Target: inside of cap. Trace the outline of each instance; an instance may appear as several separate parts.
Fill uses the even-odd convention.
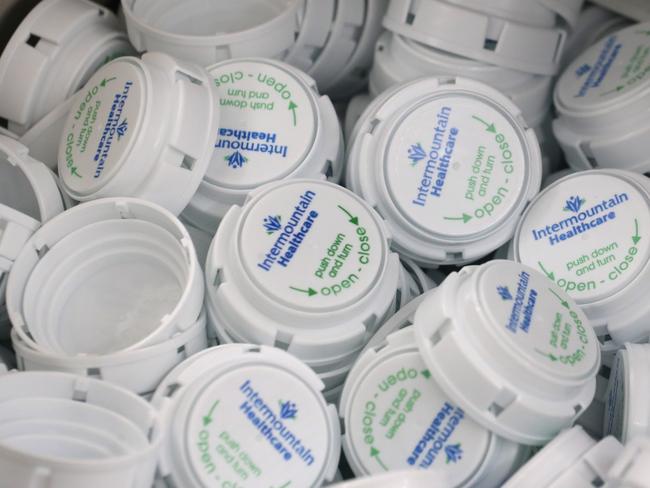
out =
[[[135,0],[132,7],[135,16],[148,25],[173,34],[197,36],[211,36],[247,30],[271,21],[293,4],[295,0],[239,0],[232,2],[218,2],[210,0],[187,0],[180,2],[176,0]]]
[[[0,151],[0,204],[4,204],[37,220],[41,221],[41,215],[38,206],[37,198],[33,188],[26,176],[19,168],[9,163],[7,155]]]

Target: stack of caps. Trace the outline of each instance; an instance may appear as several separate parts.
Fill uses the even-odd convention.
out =
[[[384,223],[366,202],[342,187],[318,180],[294,180],[270,184],[253,191],[243,207],[235,206],[226,214],[213,241],[206,264],[207,306],[211,330],[223,342],[238,342],[271,345],[287,350],[313,368],[324,382],[328,398],[335,398],[358,353],[383,320],[393,312],[409,291],[397,254],[390,252],[388,235]]]
[[[335,406],[327,403],[322,393],[324,385],[310,368],[291,355],[276,348],[243,344],[230,344],[209,349],[188,359],[168,374],[154,394],[152,404],[160,411],[163,442],[159,463],[158,476],[164,486],[190,487],[201,486],[241,487],[246,486],[287,487],[318,487],[335,477],[340,453],[340,430]]]
[[[42,369],[63,371],[101,378],[121,385],[139,394],[150,394],[168,371],[191,354],[206,347],[205,318],[203,313],[204,285],[202,274],[189,236],[180,221],[163,208],[142,200],[118,198],[97,200],[76,206],[43,225],[24,245],[15,262],[7,284],[7,310],[13,326],[12,337],[19,368],[26,370]]]
[[[404,328],[372,343],[353,366],[344,386],[339,410],[344,426],[343,446],[346,457],[355,475],[359,476],[401,469],[425,469],[444,470],[451,480],[448,486],[497,486],[525,461],[532,445],[541,445],[551,440],[563,429],[569,427],[591,402],[595,389],[595,378],[600,362],[598,342],[584,315],[570,298],[541,274],[514,262],[496,260],[478,267],[466,267],[459,273],[453,273],[435,290],[429,293],[393,325],[392,329]]]
[[[0,374],[0,470],[2,474],[2,485],[8,487],[28,487],[45,486],[55,488],[84,488],[144,487],[152,485],[160,442],[159,416],[154,407],[131,392],[105,382],[64,373],[42,372]]]
[[[225,61],[207,69],[216,89],[220,115],[219,130],[215,130],[209,143],[212,156],[206,174],[183,214],[183,220],[213,236],[226,211],[233,205],[242,205],[250,191],[268,182],[296,177],[327,179],[338,183],[343,170],[343,140],[334,107],[328,97],[319,94],[314,80],[295,68],[282,62],[256,58]]]
[[[625,169],[642,173],[650,171],[650,123],[646,114],[650,107],[650,59],[646,54],[650,48],[650,23],[633,25],[608,36],[594,45],[572,62],[560,78],[555,88],[554,101],[559,117],[553,122],[553,130],[565,154],[568,164],[575,169],[608,168]]]
[[[386,221],[393,237],[393,249],[424,267],[472,262],[494,251],[509,240],[526,205],[540,189],[542,171],[540,148],[534,132],[523,119],[520,109],[501,93],[483,83],[459,78],[424,78],[393,87],[372,101],[352,131],[346,171],[346,185],[379,212]]]
[[[646,339],[650,336],[650,304],[645,298],[645,286],[650,276],[650,247],[648,243],[650,227],[650,180],[645,176],[623,170],[590,170],[571,174],[550,185],[533,200],[520,220],[510,247],[510,257],[539,270],[577,302],[589,318],[604,347],[604,362],[611,365],[615,351],[626,342],[634,342]]]
[[[558,70],[568,29],[576,22],[583,1],[523,0],[504,0],[497,2],[482,2],[478,0],[423,0],[416,2],[401,0],[391,0],[384,23],[386,29],[376,46],[374,61],[370,75],[370,93],[374,97],[393,85],[425,76],[459,76],[484,82],[500,90],[520,108],[527,123],[536,130],[543,145],[546,174],[554,170],[561,162],[560,154],[550,132],[549,119],[553,78]]]
[[[42,163],[32,158],[25,147],[16,140],[0,134],[0,337],[6,337],[9,329],[9,323],[5,305],[5,295],[8,273],[18,255],[33,232],[43,223],[49,220],[64,210],[64,204],[57,183],[56,176]]]
[[[0,58],[0,117],[7,120],[9,129],[18,134],[22,134],[49,112],[81,88],[99,67],[112,59],[134,53],[114,14],[109,10],[87,0],[43,0],[30,12],[14,33]]]
[[[372,61],[373,49],[381,28],[381,20],[386,9],[387,0],[248,0],[231,3],[207,2],[200,0],[185,1],[181,4],[173,0],[121,0],[130,40],[138,51],[160,51],[207,66],[224,60],[254,56],[283,60],[303,70],[315,79],[323,91],[342,97],[359,90],[367,80],[367,71]]]

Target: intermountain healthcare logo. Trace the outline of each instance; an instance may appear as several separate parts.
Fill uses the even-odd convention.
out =
[[[265,217],[263,224],[264,228],[269,235],[281,229],[281,219],[280,215],[270,216]]]
[[[507,300],[513,300],[512,308],[505,327],[510,331],[516,334],[518,330],[528,333],[531,326],[538,295],[538,291],[530,286],[530,274],[525,271],[520,271],[519,277],[514,298],[508,289],[506,288],[509,297]],[[506,287],[498,287],[497,289],[501,297],[505,300],[502,290]]]
[[[506,286],[498,286],[497,288],[497,292],[501,298],[505,301],[514,299],[508,287]]]
[[[236,151],[231,154],[224,157],[224,160],[227,161],[228,166],[232,168],[241,168],[249,160],[238,151]]]
[[[446,464],[449,464],[450,462],[455,463],[462,459],[463,451],[461,447],[461,443],[450,445],[445,446],[445,453],[447,457]]]
[[[296,419],[297,415],[298,409],[295,403],[288,401],[283,401],[285,402],[279,401],[280,409],[280,415],[282,419]]]
[[[116,130],[117,134],[117,137],[118,141],[124,136],[125,136],[128,130],[128,122],[126,118],[118,125],[118,126]]]
[[[575,213],[579,213],[579,212],[586,200],[581,198],[576,195],[566,200],[565,208],[564,206],[563,211],[569,211]]]
[[[410,159],[412,166],[415,166],[422,160],[426,157],[426,153],[421,144],[417,143],[412,145],[408,150],[408,159]]]

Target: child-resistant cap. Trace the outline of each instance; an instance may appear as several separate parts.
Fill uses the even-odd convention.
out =
[[[82,376],[89,376],[113,383],[143,396],[151,395],[162,380],[175,366],[190,356],[208,347],[206,335],[206,316],[203,312],[195,323],[183,331],[160,343],[138,349],[105,354],[89,354],[69,355],[58,353],[43,352],[29,347],[13,329],[11,336],[12,345],[16,353],[18,369],[22,371],[58,371],[72,373]]]
[[[518,224],[509,254],[516,260],[539,270],[577,302],[589,318],[598,336],[610,335],[614,343],[621,345],[627,341],[637,340],[650,335],[650,306],[645,299],[645,285],[650,277],[650,248],[647,243],[650,226],[650,180],[645,176],[618,170],[591,170],[571,174],[554,183],[537,196],[529,206]]]
[[[214,319],[246,334],[247,342],[281,346],[304,360],[326,360],[358,350],[381,322],[394,302],[399,283],[400,265],[397,255],[389,251],[388,235],[383,222],[368,204],[348,190],[328,182],[313,180],[294,180],[267,185],[253,192],[243,207],[234,206],[225,216],[212,243],[206,266],[206,282],[208,286],[208,298],[218,316]]]
[[[650,477],[650,439],[642,437],[643,438],[636,438],[627,443],[621,454],[611,467],[606,476],[605,488],[645,488]]]
[[[502,17],[495,13],[471,9],[454,2],[448,2],[441,0],[430,0],[414,2],[407,0],[391,0],[384,21],[385,28],[395,33],[430,46],[483,62],[525,72],[546,75],[552,75],[557,72],[566,35],[566,29],[556,25],[540,27]]]
[[[494,89],[476,81],[461,79],[427,78],[400,86],[368,107],[353,132],[353,142],[349,152],[346,181],[350,188],[370,203],[386,220],[393,237],[393,248],[401,254],[426,267],[470,262],[488,254],[509,240],[525,206],[539,190],[541,179],[541,153],[534,131],[526,125],[518,108],[506,97]]]
[[[570,426],[574,420],[591,402],[595,394],[596,378],[600,365],[599,344],[586,316],[568,295],[544,276],[531,268],[511,261],[495,260],[479,266],[467,266],[458,273],[453,273],[419,305],[414,318],[415,333],[421,354],[433,377],[445,394],[477,422],[501,436],[522,444],[539,445],[549,441],[562,429]]]
[[[593,439],[580,427],[576,426],[561,433],[541,450],[504,484],[502,488],[570,488],[580,486],[602,486],[606,474],[623,450],[623,446],[613,437],[607,437],[597,442]]]
[[[607,388],[603,428],[606,435],[613,435],[625,444],[636,437],[650,437],[650,344],[636,344],[628,343],[617,352]]]
[[[90,486],[101,488],[120,486],[152,486],[160,440],[159,415],[151,405],[131,392],[99,380],[65,373],[45,372],[13,373],[0,374],[0,468],[3,474],[2,486],[46,486],[54,488],[82,488]]]
[[[248,193],[253,189],[271,181],[296,177],[341,179],[343,159],[343,143],[338,120],[333,105],[327,97],[319,95],[314,81],[303,73],[285,63],[257,58],[226,61],[207,69],[218,93],[215,101],[221,114],[219,127],[210,164],[197,192],[184,212],[183,217],[196,226],[210,232],[215,232],[219,222],[232,205],[242,205]]]
[[[381,473],[388,470],[427,469],[447,471],[450,486],[497,486],[524,461],[530,449],[499,437],[475,422],[440,390],[419,353],[411,326],[389,336],[382,344],[365,352],[355,364],[347,378],[342,394],[339,413],[344,423],[343,449],[350,467],[357,476]]]
[[[75,200],[84,201],[105,197],[137,197],[157,203],[178,215],[191,199],[206,171],[213,152],[213,140],[219,121],[219,113],[216,90],[206,71],[196,66],[182,62],[162,53],[146,53],[140,59],[133,57],[120,58],[102,67],[77,94],[66,123],[59,147],[58,168],[66,192]]]
[[[159,461],[159,475],[177,486],[213,486],[217,481],[223,486],[319,486],[325,481],[332,480],[336,472],[340,448],[340,432],[335,406],[327,404],[321,393],[324,386],[311,369],[286,352],[271,347],[235,344],[208,349],[190,358],[175,368],[163,381],[151,400],[161,413],[165,439]]]
[[[304,3],[300,0],[239,0],[235,2],[225,3],[194,0],[180,3],[175,0],[122,0],[121,2],[130,41],[139,52],[159,51],[206,66],[228,59],[252,56],[259,56],[271,58],[283,58],[294,42],[299,23],[299,9]]]
[[[200,268],[189,235],[178,219],[161,207],[146,201],[126,198],[98,200],[79,205],[61,214],[41,227],[24,246],[15,262],[7,284],[7,308],[16,333],[28,347],[42,352],[68,355],[89,354],[103,355],[125,350],[132,350],[160,343],[185,330],[197,321],[203,306],[204,285]]]
[[[531,74],[477,61],[440,50],[390,32],[384,32],[377,43],[373,66],[370,73],[369,89],[374,96],[394,85],[426,76],[456,76],[480,81],[497,89],[510,98],[521,110],[524,117],[529,125],[537,126],[551,105],[551,92],[553,77]]]
[[[650,171],[650,159],[647,142],[650,136],[650,126],[645,113],[650,104],[650,60],[643,53],[650,49],[649,23],[632,25],[606,37],[575,59],[564,72],[556,84],[554,98],[558,116],[553,127],[556,136],[564,151],[568,164],[576,169],[607,168],[624,169],[640,172]]]
[[[0,117],[7,119],[10,130],[20,135],[55,107],[79,90],[99,67],[114,58],[134,53],[125,33],[121,31],[118,20],[111,11],[93,2],[84,0],[44,0],[34,7],[14,33],[0,57],[0,91],[3,95],[0,101]]]

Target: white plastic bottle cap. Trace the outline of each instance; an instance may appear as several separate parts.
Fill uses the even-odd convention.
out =
[[[639,437],[650,437],[650,344],[628,344],[618,351],[610,376],[606,396],[604,424],[604,431],[606,435],[613,435],[625,444],[632,439]]]
[[[457,5],[489,15],[493,15],[502,18],[538,27],[554,27],[557,21],[555,12],[543,5],[544,0],[492,0],[489,4],[480,0],[445,0],[449,3]],[[568,0],[560,0],[566,2]]]
[[[394,238],[392,248],[423,266],[471,262],[491,252],[510,239],[518,219],[527,203],[539,190],[541,179],[541,158],[539,146],[533,130],[527,127],[518,108],[502,94],[487,85],[467,79],[430,78],[402,85],[381,101],[368,107],[354,131],[352,147],[349,152],[346,182],[350,188],[369,202],[385,218]]]
[[[103,64],[116,57],[133,54],[133,50],[114,15],[111,11],[92,2],[84,0],[45,0],[37,5],[27,16],[14,33],[0,57],[0,116],[8,120],[10,130],[20,135],[51,110],[81,88],[91,75]]]
[[[420,351],[434,378],[445,393],[475,420],[499,435],[514,441],[532,445],[543,444],[569,425],[590,403],[594,396],[600,361],[599,344],[586,316],[566,293],[533,269],[514,262],[496,260],[478,267],[470,266],[450,275],[420,306],[415,314],[414,325]]]
[[[650,304],[643,300],[645,283],[650,279],[650,248],[648,244],[650,225],[650,181],[647,177],[620,170],[593,170],[571,174],[556,182],[543,191],[530,205],[519,222],[512,244],[510,253],[513,258],[544,273],[580,305],[589,318],[598,336],[608,334],[614,342],[620,345],[627,341],[636,340],[650,335]]]
[[[60,142],[58,168],[66,191],[76,200],[83,201],[112,196],[133,196],[158,203],[178,215],[191,199],[206,171],[213,152],[213,140],[219,120],[216,90],[207,73],[201,68],[178,61],[167,55],[159,53],[147,53],[140,59],[133,57],[120,58],[102,67],[76,96]]]
[[[609,35],[630,25],[631,21],[624,17],[620,16],[609,10],[593,5],[588,5],[583,9],[578,18],[576,24],[569,34],[564,48],[562,65],[563,69],[587,49],[601,39]]]
[[[130,41],[139,52],[150,51],[159,51],[206,66],[226,59],[253,56],[273,58],[283,58],[294,42],[298,24],[298,12],[303,3],[301,0],[240,0],[226,4],[193,0],[180,3],[175,0],[122,0],[121,2]]]
[[[151,401],[162,414],[165,440],[159,462],[159,476],[175,486],[215,486],[217,481],[224,486],[318,486],[335,476],[340,450],[340,431],[335,407],[326,403],[321,393],[323,385],[309,368],[291,355],[275,348],[238,344],[211,348],[190,358],[174,369],[160,385]]]
[[[578,170],[599,167],[625,169],[641,172],[650,171],[650,158],[647,141],[650,136],[650,124],[645,116],[645,109],[650,106],[650,58],[640,54],[650,49],[650,36],[646,35],[650,27],[650,23],[631,26],[603,39],[575,59],[564,72],[556,85],[554,99],[559,116],[554,123],[553,129],[570,166]]]
[[[331,488],[425,488],[450,486],[449,478],[446,472],[443,470],[430,469],[432,470],[418,471],[413,470],[403,471],[397,471],[366,477],[358,478],[331,485]]]
[[[526,72],[547,75],[552,75],[557,72],[566,35],[566,30],[554,26],[545,28],[505,19],[495,14],[472,10],[440,0],[430,0],[414,3],[409,0],[391,0],[383,23],[386,29],[430,46],[483,62]]]
[[[65,101],[57,106],[50,112],[37,122],[26,132],[20,137],[19,141],[29,149],[30,155],[39,161],[43,162],[49,168],[54,171],[58,171],[58,160],[59,146],[69,113],[74,103],[74,97],[70,97]]]
[[[125,198],[99,200],[74,207],[41,227],[27,243],[16,260],[7,284],[7,308],[16,332],[28,347],[36,350],[69,355],[82,354],[106,354],[119,351],[137,349],[165,341],[194,324],[203,307],[204,285],[196,255],[187,231],[175,217],[163,208],[145,201]]]
[[[332,23],[334,18],[338,0],[306,0],[301,4],[298,14],[300,26],[295,39],[283,60],[288,63],[305,72],[309,70],[331,36]]]
[[[645,21],[650,20],[650,6],[646,2],[635,0],[593,0],[593,3],[600,5],[608,9],[635,20],[638,21]]]
[[[226,324],[227,328],[238,331],[248,342],[271,345],[275,344],[306,360],[328,360],[347,355],[359,350],[390,309],[396,295],[400,271],[398,255],[389,252],[389,242],[383,222],[367,204],[348,190],[331,183],[314,180],[294,180],[267,185],[252,193],[244,206],[231,208],[221,224],[210,249],[206,269],[210,307],[219,316],[209,316],[210,320]]]
[[[344,130],[345,140],[349,142],[353,139],[351,137],[354,128],[363,113],[370,104],[373,98],[368,94],[364,93],[355,96],[349,100],[346,109],[344,123]]]
[[[357,34],[356,48],[346,63],[335,75],[329,86],[325,86],[326,91],[337,99],[346,99],[364,88],[368,80],[368,73],[373,61],[374,48],[378,38],[383,30],[382,21],[388,5],[388,0],[366,0],[365,15],[362,28]]]
[[[4,127],[0,126],[0,135],[8,137],[14,139],[18,139],[18,136]]]
[[[607,437],[598,442],[593,439],[580,427],[576,426],[561,433],[550,442],[529,461],[513,476],[504,484],[502,488],[574,488],[578,486],[601,486],[607,472],[623,449],[622,445],[613,437]]]
[[[70,355],[42,352],[29,347],[14,330],[11,335],[12,343],[17,356],[18,369],[25,371],[43,370],[68,372],[83,376],[93,377],[116,384],[143,396],[151,395],[164,377],[178,364],[190,356],[208,347],[207,346],[205,313],[202,313],[198,320],[191,326],[167,340],[158,344],[134,350],[100,355],[90,354]]]
[[[370,93],[376,95],[394,85],[426,76],[457,76],[477,80],[494,87],[510,98],[521,110],[524,117],[530,126],[537,126],[551,106],[551,92],[553,77],[530,74],[477,61],[433,48],[407,38],[385,31],[377,44],[373,66],[370,75]]]
[[[650,438],[636,438],[627,443],[623,451],[606,475],[606,488],[647,488],[650,477]]]
[[[232,205],[241,205],[249,192],[265,183],[281,179],[300,177],[317,178],[326,176],[337,182],[341,178],[343,159],[343,144],[340,127],[333,105],[327,97],[319,95],[313,80],[285,63],[257,58],[226,61],[207,69],[218,90],[218,102],[221,118],[213,154],[206,175],[183,215],[192,224],[214,234],[221,219]]]
[[[595,396],[592,402],[582,415],[576,419],[575,424],[580,426],[593,437],[597,439],[601,439],[605,436],[603,427],[605,415],[605,408],[608,384],[611,370],[610,366],[604,364],[604,355],[601,348],[602,365],[596,380],[596,391]]]
[[[44,164],[33,158],[26,147],[16,140],[0,135],[0,204],[6,205],[40,222],[46,222],[63,211],[64,207],[55,176]]]
[[[159,417],[154,408],[135,394],[106,382],[65,373],[43,372],[9,373],[0,375],[0,469],[3,474],[2,485],[8,487],[47,486],[53,488],[109,488],[117,486],[145,487],[152,485],[156,464],[156,457],[160,446]]]
[[[350,467],[357,476],[407,469],[439,469],[447,471],[450,479],[449,486],[498,486],[527,456],[528,448],[502,439],[473,421],[439,389],[419,354],[411,326],[389,336],[384,343],[365,352],[355,364],[347,379],[342,393],[339,413],[343,419],[345,432],[342,443]]]

